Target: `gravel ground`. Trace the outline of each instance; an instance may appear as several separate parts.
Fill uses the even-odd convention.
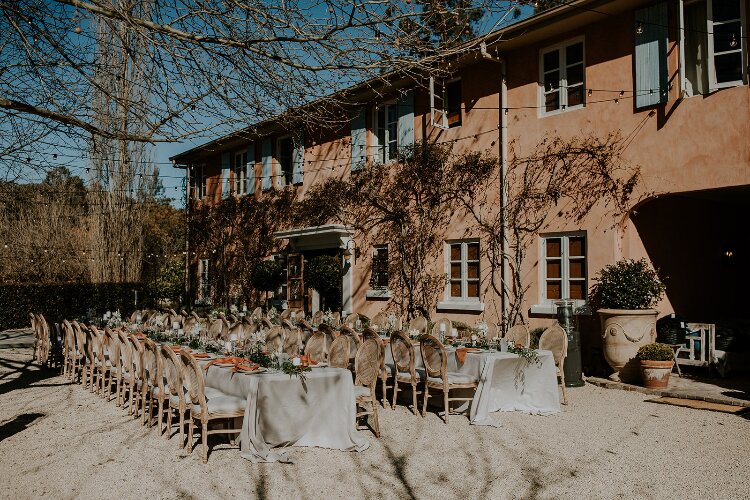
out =
[[[504,426],[497,428],[470,426],[466,418],[452,417],[448,426],[434,413],[415,418],[406,408],[380,410],[382,437],[378,439],[368,432],[372,447],[361,454],[311,448],[290,449],[296,464],[253,464],[240,458],[238,450],[217,441],[206,465],[201,463],[199,451],[189,455],[178,449],[177,439],[165,440],[127,416],[127,412],[58,376],[30,364],[31,350],[11,343],[0,351],[0,497],[12,499],[42,498],[338,498],[712,498],[731,499],[750,498],[750,421],[740,416],[647,403],[644,394],[590,387],[569,390],[570,403],[558,416],[542,417],[517,413],[497,414]]]

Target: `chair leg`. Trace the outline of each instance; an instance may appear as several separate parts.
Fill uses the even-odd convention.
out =
[[[192,454],[193,439],[194,427],[194,423],[193,419],[191,415],[188,427],[188,433],[187,452]]]
[[[174,410],[171,406],[168,405],[167,422],[166,435],[166,439],[170,439],[171,437],[172,421]]]
[[[416,416],[418,413],[417,389],[417,387],[416,383],[412,383],[413,404],[413,414]]]
[[[425,385],[423,391],[424,391],[423,398],[422,417],[424,417],[426,413],[427,401],[429,397],[429,390],[426,384]]]
[[[384,409],[386,405],[387,395],[387,375],[383,372],[381,375],[381,382],[382,396],[381,403]]]
[[[566,405],[568,404],[567,399],[567,397],[565,383],[564,371],[560,369],[560,376],[561,384],[563,399],[563,404]]]
[[[180,441],[180,448],[184,448],[184,424],[185,426],[184,415],[185,411],[180,410],[180,416],[179,423],[180,431],[179,429]],[[192,422],[192,414],[190,418]]]
[[[398,388],[398,383],[394,377],[393,399],[392,406],[392,410],[395,410],[397,398]]]
[[[163,399],[159,399],[157,405],[158,403],[158,414],[157,419],[158,429],[159,433],[162,433],[163,416],[164,412],[164,401]]]
[[[373,425],[375,432],[376,437],[380,437],[379,419],[378,418],[377,403],[374,399],[370,401],[370,403],[372,407],[373,417]]]
[[[446,425],[448,422],[448,417],[450,412],[449,399],[449,392],[448,390],[444,390],[444,398],[445,416],[445,420],[444,418]]]
[[[203,452],[202,457],[203,464],[207,463],[208,457],[208,445],[207,441],[208,433],[208,427],[207,422],[202,422],[202,448]]]

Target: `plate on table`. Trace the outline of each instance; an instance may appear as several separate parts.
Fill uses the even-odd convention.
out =
[[[325,362],[318,362],[320,363],[313,364],[309,364],[309,367],[312,368],[327,367],[329,363]]]
[[[235,366],[232,370],[233,372],[243,374],[255,374],[262,373],[266,371],[266,368],[261,367],[257,367],[252,369]]]

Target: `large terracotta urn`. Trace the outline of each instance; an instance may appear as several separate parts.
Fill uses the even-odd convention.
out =
[[[598,309],[602,326],[602,340],[605,359],[614,371],[609,379],[630,383],[638,383],[640,379],[640,366],[636,356],[639,347],[656,341],[656,322],[658,311],[652,309],[640,310]]]

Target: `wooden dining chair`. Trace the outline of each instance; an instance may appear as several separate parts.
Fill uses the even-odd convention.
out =
[[[134,336],[129,334],[128,339],[130,343],[132,352],[131,361],[130,393],[131,397],[129,399],[134,418],[138,418],[139,414],[140,404],[143,400],[142,389],[145,384],[144,367],[144,345]]]
[[[39,344],[38,340],[39,332],[37,326],[37,318],[34,312],[29,312],[29,317],[34,341],[33,348],[32,357],[32,361],[36,361],[38,358],[38,344]]]
[[[63,375],[68,378],[72,378],[73,374],[73,368],[75,353],[75,334],[71,323],[65,318],[62,323],[63,343]]]
[[[51,350],[50,329],[49,324],[46,319],[42,314],[38,314],[36,323],[38,331],[38,354],[37,358],[42,366],[48,366],[50,361],[50,348]]]
[[[112,392],[112,385],[117,389],[119,382],[119,378],[122,372],[122,365],[120,357],[121,348],[118,335],[109,328],[105,326],[104,333],[105,340],[108,350],[108,360],[107,358],[108,369],[103,380],[103,392],[105,400],[109,402]]]
[[[352,356],[350,339],[345,335],[341,335],[332,342],[329,350],[328,359],[329,366],[339,368],[350,369],[350,360]]]
[[[291,323],[287,320],[282,320],[282,327],[284,331],[284,345],[283,350],[290,358],[298,355],[300,349],[303,344],[302,339],[302,334],[300,329],[291,325]]]
[[[409,330],[418,330],[420,334],[426,334],[430,323],[428,321],[424,316],[418,316],[411,321],[409,325]]]
[[[388,381],[393,377],[394,369],[392,364],[385,364],[385,343],[378,333],[373,328],[369,327],[363,331],[362,340],[363,342],[369,339],[375,340],[379,345],[381,349],[381,364],[379,377],[381,381],[382,398],[381,402],[384,408],[385,408],[387,400],[387,389],[392,388],[392,386],[388,385]]]
[[[83,331],[84,341],[84,354],[85,362],[82,369],[82,377],[81,381],[83,388],[89,388],[93,392],[95,391],[94,382],[96,357],[94,344],[96,340],[95,334],[88,327]]]
[[[150,339],[146,338],[143,343],[143,354],[142,358],[143,362],[143,381],[140,388],[140,392],[142,413],[142,425],[147,425],[152,428],[154,400],[157,396],[158,380],[160,357],[156,343]]]
[[[302,332],[302,340],[305,345],[309,339],[315,331],[315,328],[309,322],[302,318],[298,322],[298,326]]]
[[[331,322],[333,327],[337,327],[341,326],[342,322],[341,321],[341,315],[339,311],[332,313],[332,318]]]
[[[239,434],[243,428],[234,428],[232,424],[235,419],[241,419],[245,415],[246,399],[221,393],[214,391],[209,398],[206,393],[204,374],[197,361],[190,353],[183,350],[180,353],[180,360],[183,366],[182,377],[186,390],[186,400],[189,413],[187,451],[192,453],[194,428],[196,420],[201,426],[202,461],[207,464],[208,456],[208,436],[212,434]],[[209,423],[219,420],[226,421],[225,427],[209,430]]]
[[[369,327],[376,331],[385,330],[387,326],[387,317],[384,312],[379,312],[372,318],[369,324]]]
[[[74,330],[75,352],[73,371],[73,381],[77,378],[82,379],[83,375],[83,370],[86,362],[85,351],[86,336],[83,329],[79,323],[75,320],[71,322],[71,324]]]
[[[126,392],[130,389],[130,385],[132,372],[132,347],[125,332],[121,330],[113,332],[117,337],[120,356],[119,361],[120,365],[118,369],[116,395],[116,404],[119,408],[124,405]]]
[[[476,378],[468,374],[447,372],[447,352],[441,341],[432,335],[423,335],[420,340],[421,354],[425,368],[426,376],[424,391],[422,415],[425,416],[430,388],[442,391],[444,404],[444,420],[447,425],[450,409],[450,401],[471,401],[473,396],[469,398],[461,397],[449,398],[449,391],[456,389],[476,389],[478,383]]]
[[[325,362],[328,358],[329,343],[326,334],[321,331],[317,331],[310,337],[305,346],[305,354],[311,359],[316,362]]]
[[[380,432],[375,389],[380,372],[381,362],[381,348],[376,340],[369,338],[360,344],[357,350],[355,358],[355,396],[358,409],[356,417],[359,418],[371,415],[373,420],[372,427],[377,438],[380,437]],[[369,409],[365,408],[369,405]]]
[[[277,353],[283,351],[284,346],[285,342],[284,336],[284,332],[281,326],[273,326],[266,331],[266,338],[265,342],[268,352],[275,352]]]
[[[323,311],[319,310],[313,314],[310,322],[313,326],[317,326],[321,324],[323,322],[323,318],[324,316]]]
[[[96,378],[95,376],[96,391],[101,397],[105,397],[105,383],[111,376],[110,353],[109,337],[104,331],[92,326],[91,329],[95,336],[95,344],[96,348],[95,357],[95,364]]]
[[[450,336],[452,331],[453,325],[451,320],[447,318],[441,318],[434,324],[432,329],[431,334],[435,336],[439,336],[442,334],[443,337]]]
[[[505,340],[513,342],[515,346],[530,347],[530,332],[528,326],[524,324],[517,324],[509,329],[505,336]]]
[[[166,430],[166,439],[170,439],[172,434],[172,422],[175,411],[177,412],[179,427],[179,447],[184,449],[185,443],[184,435],[187,409],[185,398],[185,392],[182,377],[183,368],[181,359],[169,345],[161,345],[159,349],[162,362],[161,370],[162,376],[157,382],[160,386],[156,394],[159,408],[158,423],[159,433],[163,434]],[[166,413],[166,428],[162,429],[163,417]]]
[[[396,407],[399,384],[407,384],[411,385],[411,389],[413,401],[413,413],[417,416],[418,409],[417,396],[421,391],[418,390],[419,383],[424,380],[424,370],[414,368],[416,360],[414,347],[411,340],[407,335],[400,331],[396,331],[392,333],[390,345],[392,356],[394,363],[394,372],[393,391],[392,410]]]
[[[567,355],[568,339],[566,332],[559,324],[555,324],[544,331],[540,337],[539,342],[539,350],[547,350],[552,352],[558,375],[560,380],[559,384],[561,388],[563,399],[562,404],[567,405],[567,397],[565,385],[564,362]]]

